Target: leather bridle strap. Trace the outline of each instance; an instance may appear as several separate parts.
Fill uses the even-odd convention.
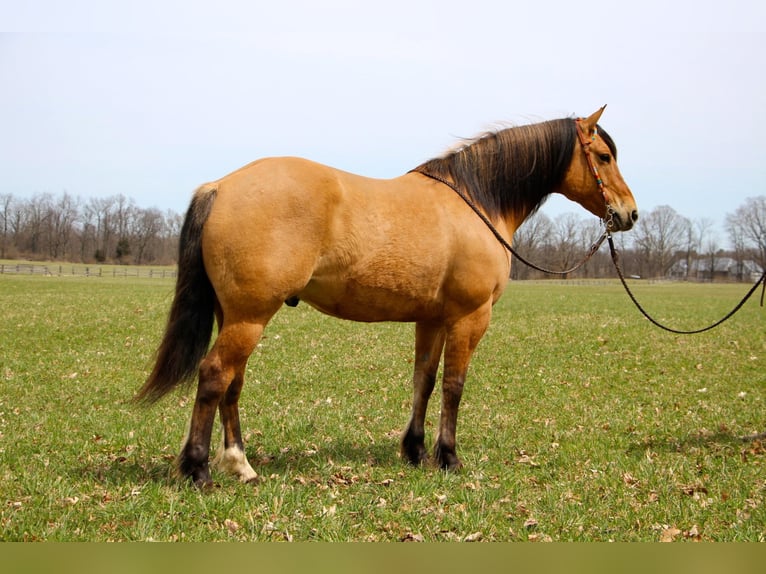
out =
[[[597,134],[597,129],[594,125],[593,132],[589,138],[586,136],[582,127],[582,118],[577,118],[575,122],[578,138],[590,170],[595,179],[606,205],[606,215],[604,219],[607,231],[611,230],[613,226],[613,217],[614,211],[608,200],[605,186],[591,155],[590,146],[595,139]]]

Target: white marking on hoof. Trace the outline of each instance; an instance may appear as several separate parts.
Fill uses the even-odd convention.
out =
[[[249,482],[257,479],[258,475],[249,463],[247,459],[244,451],[235,445],[227,448],[221,446],[213,463],[216,467],[225,472],[238,476],[241,482]]]

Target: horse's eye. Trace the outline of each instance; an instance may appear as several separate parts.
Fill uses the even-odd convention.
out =
[[[611,160],[611,155],[607,153],[601,153],[603,154],[599,154],[599,158],[602,162],[607,163],[609,163]]]

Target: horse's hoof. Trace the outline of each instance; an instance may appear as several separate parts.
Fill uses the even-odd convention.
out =
[[[434,457],[440,468],[449,471],[457,471],[464,466],[453,450],[437,446]]]
[[[419,467],[424,466],[428,464],[429,460],[427,455],[411,457],[403,453],[401,456],[405,460],[408,465],[415,467]]]
[[[193,486],[200,491],[204,492],[212,490],[216,486],[212,479],[208,478],[209,479],[197,479],[192,481]]]
[[[428,453],[424,445],[424,436],[417,435],[408,429],[402,438],[400,446],[400,456],[413,466],[420,466],[428,461]]]
[[[204,490],[211,489],[214,485],[209,469],[207,465],[195,468],[189,468],[189,465],[183,463],[183,462],[176,467],[176,476],[180,479],[186,481],[199,490]]]
[[[443,470],[450,471],[458,471],[464,467],[461,461],[455,457],[455,461],[442,462],[441,467]]]

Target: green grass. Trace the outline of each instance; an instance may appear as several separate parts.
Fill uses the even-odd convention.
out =
[[[357,324],[324,317],[304,304],[276,315],[250,365],[241,404],[248,457],[264,480],[254,487],[214,472],[217,487],[203,494],[169,476],[191,409],[191,395],[179,391],[151,409],[137,408],[129,401],[146,376],[174,289],[172,280],[0,275],[0,540],[173,540],[338,540],[656,541],[661,540],[757,541],[766,539],[766,442],[739,438],[766,430],[766,333],[763,310],[752,300],[735,318],[709,334],[677,337],[654,328],[638,314],[618,284],[512,283],[496,307],[492,323],[474,358],[460,411],[457,446],[466,468],[456,473],[407,466],[397,457],[399,436],[410,414],[413,326],[404,324]],[[696,328],[724,314],[747,289],[741,285],[637,284],[635,293],[657,317],[681,328]],[[433,432],[440,398],[435,394],[427,417]]]

